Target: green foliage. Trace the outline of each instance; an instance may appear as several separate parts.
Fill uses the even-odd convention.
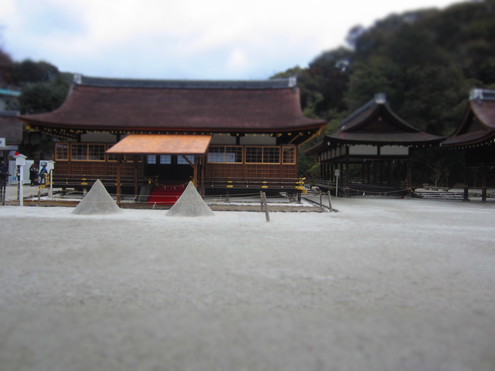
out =
[[[13,80],[16,85],[23,85],[27,83],[46,82],[50,82],[54,80],[58,77],[60,73],[57,67],[47,62],[43,61],[36,62],[29,59],[27,59],[21,62],[15,62],[13,66]]]
[[[12,59],[9,54],[4,51],[0,48],[0,86],[9,85],[12,83],[12,69],[13,63]]]
[[[58,108],[64,101],[70,85],[68,76],[60,75],[51,81],[47,82],[38,82],[27,84],[23,87],[22,94],[19,99],[20,107],[20,111],[25,114],[48,112]]]
[[[368,28],[356,26],[350,30],[347,39],[350,47],[326,51],[314,59],[307,67],[287,70],[298,76],[301,89],[301,103],[305,114],[311,117],[320,117],[329,121],[325,132],[332,130],[347,116],[367,102],[377,93],[385,93],[393,110],[407,122],[421,130],[440,135],[450,135],[462,119],[470,88],[495,88],[495,0],[461,2],[443,10],[425,9],[387,16]],[[309,174],[310,163],[302,159],[301,173]]]
[[[349,108],[350,112],[354,111],[373,98],[376,93],[385,93],[394,106],[401,105],[406,88],[405,84],[404,73],[400,66],[392,62],[382,63],[373,62],[368,64],[358,63],[353,67],[353,72],[351,76],[348,89],[345,93],[345,99]]]
[[[299,176],[308,179],[306,180],[316,179],[320,178],[320,174],[319,165],[315,156],[306,156],[302,154],[299,157],[299,169],[298,167]]]
[[[427,9],[391,15],[377,22],[368,29],[358,26],[352,27],[347,38],[352,48],[340,48],[324,52],[312,61],[307,68],[297,68],[285,71],[298,76],[301,89],[301,101],[304,112],[310,116],[334,121],[352,112],[368,101],[377,93],[382,92],[386,94],[393,109],[408,122],[417,128],[437,134],[450,134],[457,125],[462,117],[469,90],[474,87],[495,87],[495,0],[459,3],[443,10]]]

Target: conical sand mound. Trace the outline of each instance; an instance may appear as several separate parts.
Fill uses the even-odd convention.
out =
[[[93,184],[93,185],[89,192],[85,196],[72,212],[72,214],[86,215],[103,214],[112,214],[121,212],[122,211],[107,191],[105,187],[99,179]]]
[[[213,211],[209,207],[203,199],[199,194],[191,181],[188,185],[180,197],[170,210],[165,214],[168,216],[209,216],[214,215]]]

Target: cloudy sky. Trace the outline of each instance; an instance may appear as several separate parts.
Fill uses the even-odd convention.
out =
[[[391,14],[428,7],[442,8],[458,1],[450,0],[342,0],[309,0],[303,1],[269,0],[34,0],[0,0],[0,46],[16,60],[28,58],[48,61],[63,71],[82,73],[91,76],[172,79],[263,79],[297,65],[304,67],[324,50],[332,49],[344,44],[347,31],[355,25],[369,26],[376,20]]]

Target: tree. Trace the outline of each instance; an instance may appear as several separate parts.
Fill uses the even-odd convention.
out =
[[[21,113],[26,114],[40,113],[52,111],[61,106],[67,95],[72,75],[70,74],[59,74],[56,78],[46,82],[25,83],[22,89],[22,93],[19,99],[20,109]],[[40,160],[51,158],[53,149],[52,142],[53,138],[41,132],[33,132],[24,130],[23,141],[19,149],[31,158]]]
[[[350,78],[349,85],[345,95],[345,99],[349,108],[350,112],[352,112],[360,107],[371,99],[378,93],[385,93],[388,99],[392,104],[393,107],[399,107],[403,104],[405,87],[404,84],[404,72],[397,64],[390,62],[388,63],[380,63],[358,64],[353,67],[353,72]]]
[[[5,85],[10,85],[12,81],[12,73],[13,63],[12,59],[9,54],[8,54],[0,48],[0,86]]]
[[[70,75],[60,75],[50,82],[37,82],[24,85],[19,101],[20,105],[20,111],[24,114],[29,114],[47,112],[52,111],[61,106],[65,99],[70,85]]]
[[[18,85],[22,85],[27,83],[46,82],[50,82],[55,80],[60,74],[58,68],[48,62],[42,61],[37,62],[27,59],[21,62],[15,62],[13,68],[13,76],[14,82]]]

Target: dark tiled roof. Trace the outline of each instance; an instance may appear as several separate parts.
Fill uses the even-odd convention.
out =
[[[393,112],[388,104],[384,94],[377,94],[374,98],[354,112],[341,123],[338,128],[328,135],[319,143],[306,151],[307,154],[317,154],[326,150],[333,145],[342,144],[399,145],[423,145],[440,142],[445,137],[429,134],[421,131],[411,126]]]
[[[17,111],[0,111],[0,116],[3,117],[17,117],[19,114],[19,112]]]
[[[363,143],[374,143],[417,144],[424,142],[440,141],[443,137],[429,134],[414,128],[394,113],[388,104],[384,94],[377,94],[374,98],[353,113],[341,123],[337,129],[331,133],[328,137],[342,141],[349,141]]]
[[[299,91],[289,80],[285,80],[285,86],[281,86],[281,81],[265,80],[266,87],[260,82],[180,82],[141,80],[126,80],[82,78],[80,84],[74,84],[65,102],[59,109],[49,113],[21,116],[22,121],[45,127],[78,128],[91,130],[134,129],[150,130],[203,131],[248,131],[300,130],[322,127],[326,122],[304,117],[300,107]]]
[[[158,80],[136,79],[127,79],[107,78],[89,77],[80,75],[76,75],[74,79],[77,84],[81,85],[107,87],[150,88],[183,89],[282,89],[296,86],[296,78],[284,78],[265,80],[174,80]]]
[[[441,141],[444,137],[434,135],[423,132],[403,133],[379,133],[375,134],[371,133],[351,133],[341,132],[337,134],[327,136],[330,138],[339,141],[360,144],[384,144],[407,145],[415,145],[432,143]]]
[[[490,140],[495,137],[495,90],[491,90],[473,89],[470,94],[470,100],[463,119],[454,133],[442,143],[442,146],[463,146],[479,144]]]

